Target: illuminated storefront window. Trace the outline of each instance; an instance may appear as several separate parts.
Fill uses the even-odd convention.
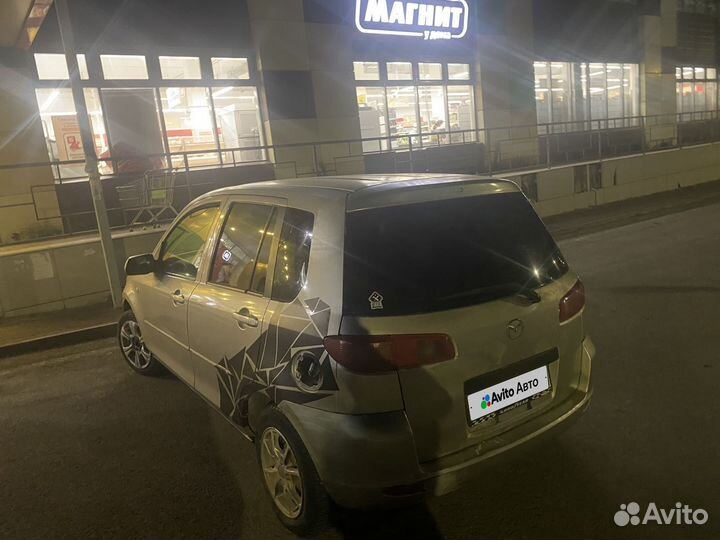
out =
[[[550,64],[550,79],[551,83],[550,94],[550,102],[551,117],[554,122],[568,122],[574,119],[573,108],[575,87],[573,77],[572,69],[570,64],[554,62]]]
[[[419,76],[420,80],[435,81],[443,81],[443,71],[441,63],[419,63]]]
[[[207,88],[182,88],[173,87],[160,89],[161,101],[169,153],[196,152],[206,150],[216,150],[218,146]],[[192,154],[187,157],[191,167],[219,164],[219,154]],[[182,166],[183,156],[173,158],[173,166]]]
[[[409,146],[409,140],[411,136],[419,133],[419,124],[418,119],[420,115],[418,111],[418,99],[417,95],[418,87],[410,85],[408,86],[388,86],[387,91],[388,109],[390,117],[391,133],[394,137],[392,141],[393,148]],[[417,138],[415,138],[415,143],[417,146]]]
[[[147,170],[165,168],[167,164],[163,156],[165,149],[160,111],[158,105],[157,88],[103,88],[100,92],[110,144],[109,152],[101,157],[105,159],[112,157],[113,170],[117,173],[142,173]]]
[[[95,145],[96,155],[101,156],[106,155],[109,151],[109,143],[107,135],[103,112],[98,88],[85,88],[84,93],[85,101],[89,117]]]
[[[386,89],[383,87],[356,87],[358,104],[360,125],[363,139],[363,152],[376,152],[383,151],[388,149],[388,130]]]
[[[78,54],[77,57],[78,67],[81,80],[89,80],[89,73],[86,60],[86,56],[83,54]]]
[[[195,57],[160,56],[159,61],[161,73],[163,79],[178,80],[197,80],[202,78],[201,73],[199,58]]]
[[[266,152],[257,148],[263,145],[262,130],[262,122],[259,110],[259,105],[257,91],[254,87],[217,87],[212,89],[212,98],[214,105],[220,149],[255,148],[251,150],[247,150],[228,152],[223,153],[223,162],[228,163],[262,161],[266,159]]]
[[[589,66],[589,73],[587,77],[589,81],[589,100],[590,106],[588,118],[599,119],[604,119],[608,117],[607,98],[607,76],[604,64],[592,63]],[[581,64],[581,70],[585,66]]]
[[[413,67],[411,62],[388,62],[386,66],[387,68],[387,79],[393,81],[406,81],[413,80]]]
[[[424,147],[477,141],[474,97],[469,64],[458,64],[395,62],[354,62],[359,115],[364,152],[378,152],[393,148]]]
[[[535,95],[538,124],[563,124],[552,129],[564,131],[604,127],[606,123],[597,121],[613,119],[622,119],[621,123],[614,120],[610,125],[614,127],[626,127],[638,125],[640,88],[639,87],[639,68],[638,64],[602,63],[534,62],[535,82]]]
[[[444,86],[422,86],[418,88],[418,100],[421,122],[420,129],[423,136],[423,142],[436,145],[442,142],[446,142],[448,127],[446,100],[447,98]],[[437,133],[442,133],[442,135],[432,135]]]
[[[71,161],[84,160],[84,150],[82,144],[81,136],[71,89],[67,88],[45,88],[35,90],[42,126],[46,141],[49,155],[51,160],[64,161]],[[84,176],[84,164],[78,164],[68,164],[61,167],[60,174],[66,177],[73,177]]]
[[[100,71],[88,74],[86,56],[78,54],[78,64],[101,173],[136,173],[170,166],[177,168],[193,168],[214,167],[266,160],[263,131],[257,90],[251,78],[248,59],[240,57],[211,57],[203,64],[199,56],[161,56],[154,58],[137,55],[101,55],[96,58]],[[56,161],[84,160],[84,154],[71,90],[67,88],[68,72],[64,54],[36,53],[35,60],[37,74],[36,95],[50,159]],[[60,173],[63,178],[84,176],[84,166],[80,164],[60,166]],[[116,86],[104,87],[104,80],[124,81]],[[215,83],[207,86],[199,82],[203,80],[214,79]],[[213,71],[203,77],[204,64]],[[166,153],[173,154],[169,164]]]
[[[65,55],[56,53],[36,53],[34,56],[38,78],[41,80],[69,80],[69,73]],[[89,79],[85,55],[79,53],[77,56],[78,67],[81,79],[85,80]]]
[[[465,64],[450,63],[448,66],[448,80],[470,80],[470,71],[469,64]]]
[[[717,117],[718,103],[718,79],[717,68],[711,67],[690,67],[686,66],[676,68],[676,81],[677,110],[681,122],[707,119]]]
[[[249,64],[246,58],[213,57],[211,60],[213,73],[214,78],[218,80],[250,80]]]
[[[376,81],[380,80],[379,62],[353,62],[355,79],[358,80]]]
[[[145,80],[149,79],[146,61],[145,57],[140,55],[101,55],[100,59],[105,80]]]
[[[472,142],[476,140],[475,127],[475,121],[473,91],[473,87],[468,85],[452,85],[447,87],[447,97],[449,114],[448,118],[448,122],[450,129],[450,139],[451,143]]]

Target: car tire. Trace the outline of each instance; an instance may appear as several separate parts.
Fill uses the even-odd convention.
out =
[[[141,331],[133,312],[129,310],[124,312],[118,324],[118,329],[117,334],[119,347],[122,355],[127,364],[136,372],[145,376],[157,376],[165,373],[165,369],[152,354],[147,347],[142,337]]]
[[[310,456],[299,435],[287,418],[277,408],[271,407],[263,412],[259,419],[256,440],[256,447],[261,479],[270,498],[276,515],[286,528],[298,536],[307,537],[320,532],[327,527],[332,503],[325,490]],[[288,490],[295,496],[282,495],[289,483]],[[299,509],[293,503],[289,509],[287,502],[295,503],[299,496]],[[277,463],[283,463],[283,470],[278,470]],[[299,494],[297,488],[298,482],[301,488]]]

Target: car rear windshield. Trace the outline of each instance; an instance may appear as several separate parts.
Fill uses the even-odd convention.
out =
[[[347,213],[344,270],[344,314],[356,316],[393,316],[425,313],[475,305],[535,289],[561,277],[569,270],[567,264],[552,238],[529,203],[521,193],[494,194],[356,211]]]

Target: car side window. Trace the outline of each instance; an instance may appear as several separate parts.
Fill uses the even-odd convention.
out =
[[[245,203],[235,203],[231,207],[215,251],[209,282],[234,288],[243,291],[251,291],[263,295],[265,288],[265,279],[267,272],[268,260],[273,239],[273,230],[277,211],[273,206]]]
[[[306,282],[308,269],[310,252],[313,234],[314,220],[313,214],[297,209],[287,208],[281,234],[273,282],[272,299],[287,303],[292,302],[298,295]]]
[[[204,248],[212,232],[212,229],[219,211],[219,207],[210,207],[197,210],[187,215],[174,227],[165,240],[161,249],[161,260],[164,273],[191,279],[196,279]]]
[[[256,264],[250,288],[251,291],[261,295],[265,293],[269,261],[274,238],[277,219],[279,211],[275,209],[269,222],[262,242],[258,256],[258,263]]]

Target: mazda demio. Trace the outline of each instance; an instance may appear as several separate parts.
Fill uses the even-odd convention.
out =
[[[493,458],[562,428],[587,408],[591,395],[591,365],[595,349],[583,326],[585,290],[522,191],[510,180],[455,175],[374,175],[273,181],[223,189],[195,199],[177,218],[151,254],[132,257],[126,263],[125,311],[117,333],[124,359],[137,372],[151,376],[166,367],[212,405],[255,444],[264,483],[280,521],[293,532],[306,534],[322,525],[332,504],[353,508],[416,500],[426,494],[442,495],[475,478]]]

